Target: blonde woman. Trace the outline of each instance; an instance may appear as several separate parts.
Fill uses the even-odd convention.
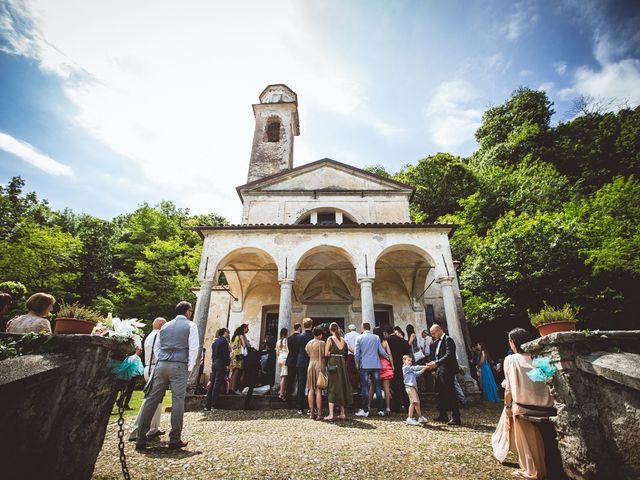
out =
[[[244,354],[241,352],[248,350],[248,343],[246,338],[246,334],[248,331],[248,324],[241,324],[234,332],[231,342],[232,350],[231,360],[229,367],[231,372],[230,387],[229,394],[238,394],[237,390],[240,377],[244,364]]]
[[[307,370],[306,388],[308,392],[307,398],[309,407],[310,417],[315,420],[322,420],[322,390],[317,387],[317,381],[320,374],[324,369],[324,362],[325,343],[322,339],[323,331],[321,327],[314,327],[312,331],[314,338],[305,345],[305,350],[309,357],[309,364]]]
[[[278,363],[280,367],[280,385],[279,396],[280,400],[285,401],[286,399],[286,394],[288,375],[288,369],[286,363],[289,351],[287,338],[288,336],[288,331],[285,327],[280,330],[280,336],[278,341],[276,344],[276,354]]]

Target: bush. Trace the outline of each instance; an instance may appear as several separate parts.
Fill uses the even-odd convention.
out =
[[[560,308],[550,306],[545,303],[545,306],[539,311],[535,313],[532,313],[528,311],[532,326],[537,327],[544,324],[561,321],[577,321],[576,316],[579,310],[567,304]]]

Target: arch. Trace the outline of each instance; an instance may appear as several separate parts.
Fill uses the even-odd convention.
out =
[[[314,281],[321,273],[329,271],[333,272],[341,281],[345,286],[349,295],[354,295],[357,283],[356,276],[356,267],[353,254],[344,248],[339,246],[324,244],[313,247],[302,253],[296,261],[292,264],[293,268],[290,273],[295,277],[294,292],[298,298],[303,298],[308,285]]]
[[[411,244],[396,244],[386,248],[376,257],[374,265],[378,284],[389,282],[400,286],[404,296],[415,309],[421,308],[417,298],[424,287],[426,279],[430,272],[435,266],[435,262],[432,256],[419,246]]]
[[[264,141],[270,143],[277,143],[280,141],[281,127],[281,120],[278,116],[270,115],[267,120],[265,130],[265,136]]]
[[[350,221],[341,223],[366,223],[365,219],[364,219],[357,214],[352,211],[345,209],[341,207],[337,207],[329,205],[324,205],[326,206],[321,206],[310,209],[299,215],[294,224],[309,223],[303,221],[312,214],[322,212],[328,211],[335,212],[340,212],[344,217]]]
[[[248,294],[256,284],[261,284],[274,282],[278,282],[278,270],[277,263],[271,254],[257,247],[240,247],[232,250],[224,255],[216,265],[215,276],[215,280],[217,281],[221,273],[224,273],[230,289],[239,302],[241,307]]]
[[[436,266],[436,262],[434,258],[427,251],[420,247],[414,244],[394,244],[382,250],[374,259],[374,263],[377,263],[378,259],[389,253],[400,251],[409,251],[415,253],[420,256],[426,261],[429,266],[434,267]]]

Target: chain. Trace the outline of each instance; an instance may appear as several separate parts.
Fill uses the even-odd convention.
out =
[[[118,406],[118,411],[119,417],[117,421],[118,429],[118,442],[119,458],[122,470],[123,476],[125,480],[130,480],[130,476],[126,462],[125,446],[124,439],[124,414],[123,416],[125,410],[124,406],[124,402],[121,402],[121,405]],[[123,391],[125,390],[121,391],[121,395],[125,392]]]

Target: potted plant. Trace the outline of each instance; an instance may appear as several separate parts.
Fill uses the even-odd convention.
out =
[[[78,303],[71,304],[73,305],[62,304],[56,318],[55,329],[55,334],[91,334],[96,325],[104,319],[100,313],[88,307],[83,306]]]
[[[532,326],[537,328],[541,336],[544,336],[553,333],[567,331],[576,331],[576,317],[578,310],[567,304],[560,308],[550,306],[545,303],[544,307],[539,311],[535,313],[528,312]]]

